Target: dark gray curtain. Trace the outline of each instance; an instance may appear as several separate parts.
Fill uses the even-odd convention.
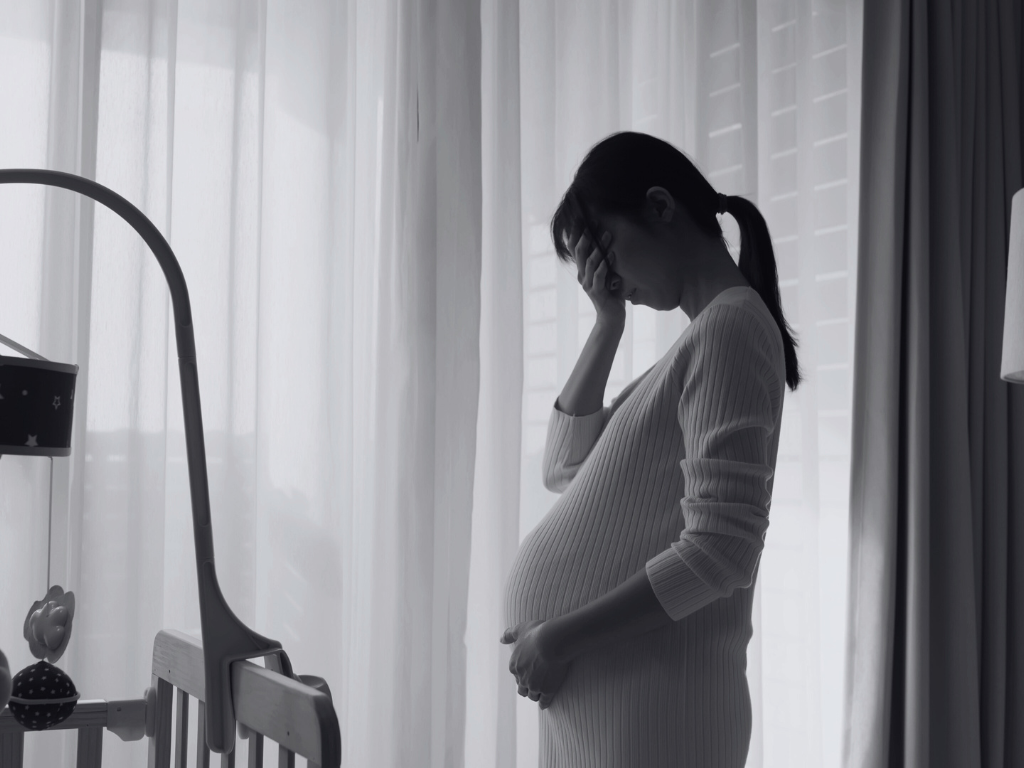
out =
[[[1000,367],[1011,197],[1022,185],[1022,105],[1024,18],[1021,0],[865,0],[859,256],[852,450],[850,576],[843,756],[844,768],[997,768],[1024,767],[1024,388],[1000,381]]]

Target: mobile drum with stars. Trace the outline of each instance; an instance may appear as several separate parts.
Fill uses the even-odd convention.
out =
[[[71,452],[74,396],[78,365],[0,355],[0,454],[47,456],[69,456]]]

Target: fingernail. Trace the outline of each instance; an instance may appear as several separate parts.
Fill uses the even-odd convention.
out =
[[[602,236],[602,243],[607,244],[610,240],[611,236],[609,232],[605,232]]]

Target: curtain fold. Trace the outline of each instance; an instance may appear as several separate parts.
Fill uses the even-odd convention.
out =
[[[1022,8],[1015,2],[890,3],[865,2],[865,39],[874,41],[872,57],[865,57],[863,84],[861,221],[850,530],[851,550],[843,766],[1015,766],[1024,762],[1022,628],[1024,574],[1013,559],[1024,547],[1024,477],[1018,469],[1024,461],[1024,391],[999,380],[1011,196],[1022,186]]]
[[[522,259],[523,243],[528,237],[522,213],[522,160],[520,114],[520,20],[518,0],[482,0],[480,7],[481,50],[480,93],[481,98],[482,230],[480,289],[480,383],[476,441],[468,613],[465,639],[466,674],[464,758],[461,765],[503,768],[536,764],[537,752],[517,749],[517,737],[524,729],[517,724],[518,690],[509,684],[509,650],[497,640],[505,630],[500,596],[520,542],[521,458],[524,375],[524,297],[530,279]]]
[[[424,3],[410,1],[394,4],[396,45],[387,63],[384,116],[378,261],[380,308],[375,342],[377,375],[372,443],[377,521],[372,544],[374,576],[395,586],[373,585],[370,631],[366,753],[353,759],[354,764],[444,764],[461,760],[465,715],[465,636],[479,377],[481,209],[480,100],[480,4],[471,0]]]

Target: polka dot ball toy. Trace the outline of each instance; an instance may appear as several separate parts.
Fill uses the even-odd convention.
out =
[[[79,695],[70,677],[61,669],[45,661],[41,661],[23,669],[13,677],[12,693],[8,706],[12,715],[16,721],[28,730],[44,730],[62,722],[70,716],[75,708]]]

